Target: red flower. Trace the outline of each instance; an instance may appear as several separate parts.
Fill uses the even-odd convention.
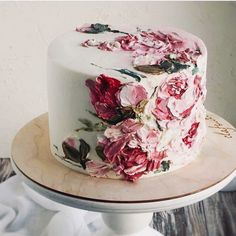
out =
[[[146,174],[149,172],[157,170],[160,167],[161,161],[165,156],[165,152],[164,151],[160,152],[157,152],[151,156],[151,160],[149,157],[148,159],[148,153],[143,151],[140,147],[135,148],[131,148],[127,146],[118,154],[118,156],[115,171],[118,174],[122,174],[126,180],[136,181],[138,179],[144,174]]]
[[[151,130],[141,141],[140,136],[142,134],[141,130],[143,126],[141,123],[137,123],[136,121],[131,119],[127,119],[119,124],[111,127],[106,130],[104,134],[105,135],[104,139],[100,141],[99,145],[103,147],[103,153],[105,157],[105,161],[113,166],[114,171],[119,175],[123,175],[125,179],[135,181],[143,175],[151,171],[154,171],[159,168],[161,161],[165,156],[165,151],[158,152],[155,148],[154,149],[150,146],[156,146],[158,141],[154,142],[158,134]]]
[[[98,116],[99,117],[106,120],[111,119],[115,116],[117,115],[116,107],[120,107],[119,106],[117,102],[116,94],[119,89],[121,85],[120,81],[111,77],[102,74],[97,77],[95,81],[90,79],[86,80],[85,84],[90,90],[90,94],[91,102],[93,105],[95,109]]]
[[[120,156],[119,161],[117,164],[117,168],[115,170],[118,174],[122,174],[127,180],[135,181],[143,175],[147,168],[148,163],[147,154],[146,152],[143,152],[141,148],[133,148],[125,147],[121,152],[119,156]]]

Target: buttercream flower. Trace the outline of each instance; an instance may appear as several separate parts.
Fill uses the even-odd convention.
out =
[[[86,80],[85,84],[90,90],[90,94],[91,102],[93,105],[95,109],[98,116],[99,117],[103,119],[107,120],[111,119],[117,115],[117,110],[115,109],[119,106],[117,102],[116,94],[120,88],[122,86],[121,85],[120,81],[116,79],[103,74],[102,74],[97,77],[95,81],[90,79]]]
[[[123,85],[117,95],[117,97],[121,105],[121,106],[125,107],[130,106],[134,107],[138,105],[140,101],[147,99],[147,93],[144,87],[138,84],[132,82],[124,85]]]
[[[139,123],[132,119],[128,119],[124,121],[107,129],[104,133],[104,139],[99,141],[99,145],[102,146],[106,162],[113,165],[113,168],[116,173],[125,177],[125,179],[135,181],[144,174],[150,171],[154,171],[159,168],[161,161],[165,156],[165,152],[156,150],[157,145],[159,137],[159,133],[156,131],[147,128],[143,129],[143,124]]]
[[[194,78],[187,78],[185,74],[179,74],[177,75],[171,75],[160,87],[157,92],[156,105],[155,109],[153,111],[154,116],[159,120],[166,120],[181,119],[189,116],[200,95],[198,83],[194,83]]]

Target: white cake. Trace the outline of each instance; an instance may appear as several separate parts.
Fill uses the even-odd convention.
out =
[[[57,38],[50,44],[48,52],[48,89],[50,144],[52,153],[58,161],[75,170],[92,176],[101,177],[123,179],[134,181],[142,177],[147,177],[178,169],[193,161],[198,155],[206,133],[205,120],[206,111],[203,104],[206,94],[206,74],[207,52],[205,45],[198,37],[178,29],[166,28],[160,28],[152,30],[147,28],[134,28],[130,29],[105,25],[97,23],[80,27]]]

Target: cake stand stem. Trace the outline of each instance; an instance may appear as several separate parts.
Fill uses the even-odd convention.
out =
[[[131,214],[109,213],[102,213],[102,217],[104,222],[107,227],[96,234],[96,236],[148,236],[146,235],[153,236],[164,236],[158,232],[150,227],[149,226],[150,223],[152,219],[153,213],[143,213]]]

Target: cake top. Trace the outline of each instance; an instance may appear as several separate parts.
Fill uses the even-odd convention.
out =
[[[121,73],[139,78],[144,74],[154,75],[158,75],[166,72],[170,74],[190,67],[194,70],[197,66],[198,61],[206,54],[206,49],[204,43],[197,37],[191,34],[178,29],[168,28],[164,28],[152,30],[146,27],[140,27],[128,29],[120,27],[119,28],[104,24],[97,23],[95,24],[86,24],[80,27],[77,27],[75,31],[69,32],[57,38],[49,47],[49,57],[60,64],[73,70],[83,72],[90,75],[96,75],[101,73],[101,69],[117,69]]]

